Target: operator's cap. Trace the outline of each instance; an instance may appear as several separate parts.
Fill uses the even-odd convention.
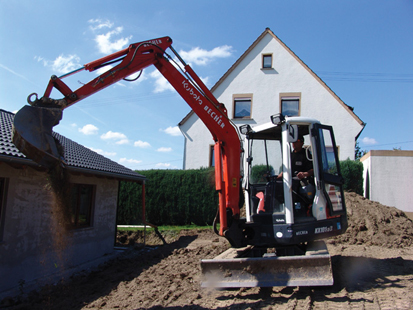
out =
[[[304,136],[303,135],[299,135],[297,139],[297,140],[301,140],[304,144]]]

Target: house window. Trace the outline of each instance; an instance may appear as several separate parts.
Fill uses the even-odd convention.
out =
[[[75,227],[87,227],[92,226],[92,212],[94,204],[95,185],[79,184],[73,184],[71,192],[72,203],[71,204],[71,224]]]
[[[251,118],[252,104],[252,95],[245,95],[241,96],[235,95],[233,100],[234,104],[234,119],[240,119]]]
[[[5,214],[6,202],[7,188],[8,180],[4,178],[0,178],[0,242],[3,241],[3,236],[5,221]]]
[[[300,104],[301,98],[300,94],[296,94],[286,95],[280,94],[280,110],[283,115],[288,116],[299,116],[300,114]]]
[[[265,69],[272,68],[272,54],[263,54],[262,57],[262,68]]]

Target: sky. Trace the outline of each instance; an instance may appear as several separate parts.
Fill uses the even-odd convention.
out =
[[[318,0],[264,1],[256,0],[138,1],[81,0],[61,1],[0,0],[0,109],[16,112],[27,103],[27,97],[32,93],[43,95],[51,75],[61,76],[92,61],[127,47],[133,43],[168,36],[173,39],[173,46],[210,89],[260,35],[268,27],[347,104],[366,125],[358,139],[361,150],[413,150],[413,0],[348,0],[344,1]],[[159,169],[182,169],[184,139],[177,126],[191,109],[153,67],[148,67],[136,82],[119,82],[64,110],[60,124],[54,127],[55,131],[129,168],[136,170]],[[74,91],[96,77],[97,73],[84,71],[62,80]],[[62,98],[59,92],[52,92],[51,98]]]

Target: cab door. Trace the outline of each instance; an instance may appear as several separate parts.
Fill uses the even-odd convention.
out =
[[[346,214],[346,210],[343,189],[344,179],[341,174],[336,143],[335,142],[333,130],[331,126],[329,126],[318,124],[314,124],[313,132],[312,133],[316,141],[317,158],[319,170],[314,172],[317,173],[318,189],[322,191],[327,202],[327,217],[332,217]]]

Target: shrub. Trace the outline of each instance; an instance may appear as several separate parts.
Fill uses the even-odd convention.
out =
[[[344,161],[340,161],[340,167],[342,175],[345,181],[343,188],[344,190],[354,192],[358,194],[363,195],[363,165],[360,161],[356,161],[348,159]]]
[[[272,176],[270,175],[274,174],[274,170],[272,166],[268,166],[263,164],[261,165],[256,165],[252,167],[251,176],[251,183],[264,183],[268,182],[267,177]]]

